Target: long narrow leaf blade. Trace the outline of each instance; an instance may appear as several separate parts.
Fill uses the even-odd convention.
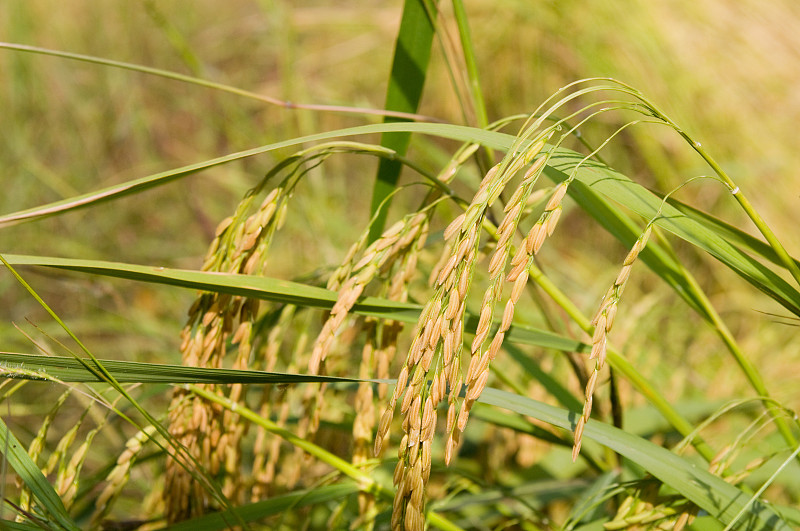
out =
[[[350,378],[230,369],[222,369],[151,363],[108,360],[99,360],[105,368],[119,383],[160,383],[172,384],[195,383],[222,384],[279,384],[336,382],[345,383],[368,381],[378,383],[391,383],[387,380],[366,380]],[[89,370],[81,362],[73,357],[47,356],[23,353],[0,352],[0,377],[37,380],[37,375],[52,377],[63,382],[105,382]]]
[[[293,492],[255,503],[245,505],[234,510],[244,522],[251,522],[283,512],[324,503],[334,500],[339,500],[358,492],[358,486],[354,483],[342,483],[334,485],[323,486],[307,490]],[[229,520],[232,515],[228,512],[218,512],[168,526],[164,531],[213,531],[226,530],[230,528]]]
[[[582,436],[606,446],[635,463],[725,524],[729,524],[750,501],[750,497],[735,487],[673,453],[642,438],[601,422],[589,419]],[[487,387],[480,398],[480,402],[510,410],[568,430],[573,430],[580,414],[545,404],[529,398]],[[767,505],[755,500],[748,508],[745,516],[736,523],[735,529],[762,530],[790,530],[789,526]]]
[[[80,529],[68,514],[60,498],[48,481],[17,439],[0,417],[0,448],[10,466],[16,472],[38,501],[43,509],[63,528],[72,531],[76,531]]]
[[[696,221],[668,204],[662,206],[662,200],[643,187],[618,172],[594,161],[587,161],[579,169],[575,178],[592,193],[598,193],[622,205],[649,220],[662,208],[657,224],[661,227],[712,255],[754,286],[770,296],[796,315],[800,315],[800,293],[773,271],[726,239],[719,233],[709,229],[705,224]],[[559,149],[551,156],[551,165],[544,171],[554,181],[563,181],[574,167],[584,158],[575,152]]]
[[[388,85],[385,106],[386,110],[415,113],[419,106],[430,57],[432,40],[435,32],[434,26],[424,5],[424,0],[405,0],[398,35],[396,42],[392,68]],[[374,186],[370,212],[374,214],[380,209],[370,229],[370,240],[374,240],[383,232],[389,204],[402,168],[401,162],[394,160],[380,159]],[[392,132],[382,134],[381,145],[391,149],[400,155],[405,155],[410,141],[410,132]],[[399,119],[387,117],[384,122],[395,122]]]
[[[12,265],[36,265],[145,282],[178,286],[184,288],[223,293],[315,308],[328,309],[332,308],[337,298],[337,293],[320,287],[266,277],[184,270],[91,260],[13,255],[6,255],[5,259]],[[584,343],[550,332],[526,326],[513,325],[506,337],[508,341],[567,351],[588,352],[591,348]],[[422,307],[418,305],[373,297],[363,297],[353,308],[354,313],[405,322],[416,322]],[[475,329],[477,325],[477,316],[468,316],[467,329]]]

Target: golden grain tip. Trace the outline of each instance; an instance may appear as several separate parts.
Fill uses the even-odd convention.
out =
[[[600,313],[597,319],[594,332],[593,331],[592,343],[594,344],[598,343],[603,340],[606,336],[607,332],[606,327],[607,321],[607,317],[605,311]]]
[[[572,461],[575,463],[579,455],[581,447],[581,441],[579,441],[574,444],[572,452]]]
[[[512,292],[510,296],[510,300],[516,304],[518,301],[524,289],[527,284],[528,276],[528,272],[525,268],[514,281],[514,284],[512,288]]]
[[[572,455],[573,462],[577,460],[578,455],[579,455],[582,443],[582,436],[586,420],[583,415],[578,419],[574,433],[574,444],[573,448]]]
[[[478,399],[479,398],[487,383],[489,374],[489,369],[488,367],[480,373],[473,384],[468,391],[466,395],[465,404]]]
[[[591,400],[593,394],[595,389],[598,376],[599,372],[598,370],[594,370],[591,375],[587,383],[585,390],[585,398],[587,401]]]
[[[456,433],[461,433],[457,431],[452,431],[447,440],[445,448],[444,457],[445,465],[449,466],[453,456],[453,452],[457,443],[455,442],[454,435]]]
[[[473,356],[479,351],[489,333],[489,329],[488,324],[484,329],[476,333],[476,335],[474,336],[470,351]]]
[[[624,265],[620,271],[615,281],[615,286],[620,286],[624,285],[627,281],[630,275],[632,269],[632,265]]]
[[[218,225],[215,230],[215,236],[218,237],[233,223],[233,217],[227,217],[221,221]]]
[[[525,242],[525,248],[527,255],[531,255],[535,254],[535,249],[536,243],[539,238],[539,234],[545,232],[545,230],[540,222],[536,221],[538,222],[532,227],[527,236]]]
[[[465,218],[466,213],[462,213],[453,220],[447,227],[444,232],[443,236],[445,241],[449,240],[451,238],[458,232],[462,229],[463,222]]]
[[[405,222],[400,219],[382,233],[381,238],[389,239],[393,238],[401,233],[405,226]]]
[[[507,331],[510,327],[512,323],[514,315],[515,309],[515,302],[511,300],[508,300],[505,307],[500,327],[498,332],[503,332]]]
[[[502,163],[501,162],[493,166],[486,174],[479,185],[479,190],[483,190],[487,187],[498,171]]]
[[[427,373],[429,370],[435,353],[435,349],[431,347],[427,347],[429,348],[424,349],[422,357],[420,358],[419,365],[423,372]]]
[[[469,207],[465,213],[465,217],[462,225],[470,230],[474,230],[476,226],[478,226],[481,218],[484,213],[486,208],[485,205],[478,204],[474,204]]]
[[[639,241],[638,239],[633,248],[629,252],[623,262],[624,267],[632,265],[636,260],[640,251],[639,245]]]
[[[400,409],[401,413],[405,415],[411,405],[412,401],[414,397],[414,391],[413,387],[407,390],[402,400]]]
[[[534,161],[531,167],[528,169],[523,178],[524,181],[537,178],[542,169],[547,161],[548,157],[547,156],[543,156]]]
[[[566,182],[563,182],[557,186],[554,192],[545,208],[546,211],[551,211],[558,207],[561,203],[567,191],[568,186]]]
[[[473,355],[470,360],[465,378],[466,383],[471,383],[477,376],[477,368],[481,361],[481,357],[477,355]]]
[[[599,360],[604,360],[605,358],[606,341],[604,339],[593,344],[592,347],[589,358],[590,360],[594,359],[598,359],[598,364],[602,365]]]
[[[614,321],[618,308],[618,304],[611,304],[606,310],[606,319],[607,317],[606,328],[607,332],[611,331]]]
[[[445,264],[438,276],[436,282],[437,285],[441,285],[445,283],[452,272],[460,260],[460,259],[457,255],[453,255]]]
[[[512,196],[504,206],[504,212],[508,213],[509,211],[513,209],[517,206],[521,207],[522,203],[522,197],[526,190],[526,186],[524,184],[520,184],[517,188]],[[509,218],[508,214],[506,217]],[[519,213],[517,210],[517,214]]]
[[[448,433],[452,431],[454,427],[456,418],[455,402],[451,402],[448,407],[447,415],[446,420],[446,430]]]
[[[501,347],[504,340],[505,332],[503,331],[498,331],[492,341],[489,348],[487,357],[490,361],[495,359]]]
[[[562,214],[562,208],[559,204],[555,209],[551,211],[546,221],[546,231],[548,236],[552,235]]]
[[[501,272],[501,267],[504,265],[507,253],[506,254],[506,249],[502,247],[498,247],[493,254],[488,268],[489,276],[494,277]]]

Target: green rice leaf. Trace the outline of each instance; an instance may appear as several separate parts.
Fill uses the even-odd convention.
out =
[[[773,271],[725,238],[723,233],[714,231],[668,204],[661,208],[662,200],[642,186],[603,164],[588,160],[579,168],[576,178],[580,183],[574,191],[570,186],[570,194],[590,193],[601,194],[649,220],[662,208],[657,225],[702,249],[720,261],[754,286],[774,299],[796,315],[800,315],[800,293]],[[550,164],[545,170],[546,175],[556,182],[565,181],[570,171],[584,158],[580,154],[559,148],[551,157]],[[662,268],[668,263],[662,259]],[[607,221],[603,215],[601,222]]]
[[[145,177],[57,202],[0,216],[0,227],[63,213],[147,190],[212,167],[281,148],[342,137],[391,132],[413,132],[464,141],[477,142],[494,149],[506,150],[511,147],[514,137],[507,134],[462,126],[443,124],[401,122],[363,126],[306,136],[263,146]],[[706,251],[753,285],[777,301],[796,315],[800,315],[800,293],[774,272],[741,249],[722,232],[713,230],[705,224],[669,205],[664,206],[658,225]],[[575,179],[591,192],[602,195],[649,219],[654,216],[661,203],[661,199],[630,179],[598,162],[588,161],[579,168]],[[572,169],[583,159],[582,155],[566,149],[557,149],[551,158],[546,174],[555,181],[562,181]],[[752,245],[747,249],[763,257],[768,256],[763,249]]]
[[[91,260],[13,255],[6,255],[5,259],[12,265],[29,265],[42,266],[145,282],[172,285],[186,288],[223,293],[315,308],[328,309],[332,308],[337,298],[337,293],[320,287],[266,277],[175,269]],[[566,351],[587,352],[591,349],[584,343],[547,331],[520,325],[513,325],[506,336],[509,341]],[[353,311],[358,314],[413,323],[417,320],[421,309],[419,305],[397,302],[375,297],[364,297],[354,306]],[[476,329],[477,317],[469,316],[467,322],[467,329]]]
[[[435,28],[430,16],[435,15],[435,11],[428,13],[423,0],[405,0],[397,39],[395,45],[394,57],[387,90],[385,105],[386,110],[414,113],[418,109],[427,72]],[[382,158],[379,162],[371,203],[371,214],[377,214],[370,228],[369,241],[375,240],[383,231],[392,194],[398,181],[402,166],[399,161]],[[391,149],[399,155],[405,155],[409,145],[411,136],[409,132],[386,132],[382,136],[380,145]],[[385,117],[384,122],[397,122],[397,118]]]
[[[349,482],[293,492],[236,508],[235,511],[243,522],[252,522],[284,512],[341,499],[359,491],[356,483]],[[230,512],[217,512],[168,526],[164,531],[211,531],[226,530],[230,528],[230,524],[234,521]]]
[[[348,378],[232,369],[220,369],[163,364],[109,360],[99,360],[105,369],[120,383],[153,383],[172,384],[195,383],[222,384],[279,384],[335,382],[344,383],[367,381],[389,383],[389,380],[365,380]],[[47,356],[23,353],[0,352],[0,377],[35,380],[51,377],[63,382],[106,382],[101,378],[88,370],[83,363],[73,357]]]
[[[585,426],[583,436],[609,448],[635,463],[667,485],[726,525],[732,522],[738,513],[750,503],[750,496],[716,476],[675,454],[642,438],[596,420],[589,420]],[[487,387],[480,398],[480,402],[510,410],[539,420],[567,430],[573,430],[580,414],[545,404],[529,398]],[[770,507],[755,499],[745,514],[735,525],[734,529],[763,530],[787,530],[792,529]]]
[[[0,417],[0,449],[8,463],[30,490],[42,509],[46,510],[55,523],[64,529],[72,531],[80,531],[79,527],[70,517],[60,498],[48,481],[17,439],[8,428],[4,421]]]

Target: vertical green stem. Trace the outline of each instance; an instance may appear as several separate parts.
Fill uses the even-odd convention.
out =
[[[475,112],[478,126],[482,128],[487,128],[489,124],[484,98],[480,82],[474,48],[465,8],[462,0],[453,0],[453,7],[469,81],[470,94]],[[493,156],[491,148],[483,147],[483,162],[486,166],[485,171],[493,164]]]
[[[399,32],[396,42],[393,63],[386,98],[385,109],[393,111],[415,112],[419,105],[426,76],[434,32],[434,25],[424,5],[424,0],[405,0]],[[396,186],[402,167],[398,161],[381,159],[373,191],[370,213],[375,217],[370,229],[369,242],[374,241],[383,232],[391,199],[391,195]],[[410,142],[410,133],[393,132],[383,134],[380,145],[391,149],[399,155],[405,155]],[[386,117],[384,122],[404,121],[397,118]]]
[[[638,91],[623,83],[622,85],[630,89],[634,95],[647,105],[656,117],[673,127],[693,148],[713,170],[720,179],[729,189],[736,200],[776,253],[779,259],[800,286],[800,269],[773,232],[734,182],[714,159],[705,151],[700,142],[694,140],[654,104]]]
[[[697,302],[705,318],[713,327],[737,363],[755,391],[763,399],[763,404],[771,416],[783,438],[789,446],[793,447],[797,445],[797,441],[789,424],[784,417],[781,408],[771,400],[766,385],[757,368],[742,351],[732,333],[714,307],[692,274],[684,268],[682,262],[675,258],[674,263],[682,275],[693,299]],[[672,248],[664,242],[664,247],[672,254]]]

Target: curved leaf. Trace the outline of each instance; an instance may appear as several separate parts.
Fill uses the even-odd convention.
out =
[[[99,275],[153,283],[164,284],[199,290],[223,293],[315,308],[328,309],[332,308],[337,298],[337,293],[320,287],[267,277],[173,269],[103,261],[15,255],[3,255],[11,265],[26,265],[43,266]],[[591,347],[583,343],[548,331],[521,325],[513,325],[506,336],[509,341],[566,351],[589,352]],[[353,309],[353,313],[406,322],[416,322],[421,310],[419,305],[397,302],[374,297],[362,297]],[[467,329],[476,329],[477,317],[471,315],[467,321]]]
[[[753,530],[790,530],[789,526],[768,506],[757,500],[750,504],[750,496],[716,476],[675,454],[642,438],[601,422],[590,420],[586,423],[583,436],[607,447],[627,458],[725,524],[731,523],[742,509],[746,509],[745,517],[736,522],[734,528]],[[568,430],[573,430],[580,414],[545,404],[529,398],[487,387],[480,397],[480,402],[510,410]]]

